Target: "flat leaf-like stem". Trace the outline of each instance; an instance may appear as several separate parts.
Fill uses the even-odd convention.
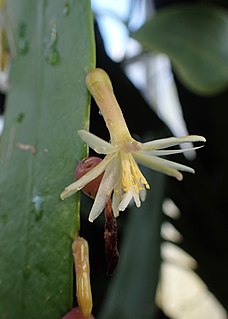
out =
[[[77,133],[80,128],[88,129],[89,105],[89,97],[84,81],[86,73],[94,66],[94,53],[93,22],[89,0],[61,1],[48,1],[12,0],[7,2],[9,9],[14,39],[17,49],[17,54],[13,62],[10,77],[10,91],[8,97],[4,133],[1,140],[0,171],[0,317],[6,319],[21,318],[25,319],[30,318],[36,319],[45,318],[59,319],[71,308],[73,299],[73,265],[71,247],[72,240],[79,227],[79,197],[75,197],[63,202],[59,196],[64,186],[72,182],[75,164],[86,154],[86,149]]]

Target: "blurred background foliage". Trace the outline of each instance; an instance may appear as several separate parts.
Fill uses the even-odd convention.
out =
[[[227,217],[226,213],[227,195],[225,164],[227,158],[222,149],[226,133],[222,128],[226,117],[228,96],[227,85],[228,48],[227,11],[225,2],[187,2],[185,6],[182,1],[164,1],[144,2],[132,1],[128,17],[118,18],[124,26],[117,33],[118,25],[107,31],[109,25],[107,17],[118,20],[111,10],[95,10],[98,23],[105,43],[96,27],[97,65],[107,70],[111,76],[116,94],[131,130],[135,135],[145,139],[147,135],[157,137],[172,134],[169,130],[178,135],[183,134],[185,130],[191,134],[203,134],[207,139],[206,147],[191,158],[176,157],[176,159],[195,168],[196,172],[195,176],[185,175],[184,181],[180,183],[170,178],[165,178],[162,197],[163,205],[142,207],[138,213],[142,214],[148,211],[159,219],[148,228],[138,226],[137,235],[138,245],[128,239],[128,234],[122,226],[126,219],[127,228],[134,218],[134,207],[130,208],[126,216],[122,216],[117,220],[120,225],[120,255],[123,260],[125,253],[125,243],[129,243],[128,252],[132,249],[130,242],[135,246],[134,261],[126,265],[125,279],[121,262],[104,295],[106,300],[104,308],[102,297],[101,318],[164,318],[168,316],[172,318],[226,318],[227,303],[226,270],[228,263],[227,247],[228,243],[227,232]],[[108,139],[104,123],[92,104],[91,130],[100,136]],[[145,275],[141,280],[153,280],[156,287],[159,281],[161,286],[157,291],[156,304],[154,304],[156,289],[149,288],[150,293],[154,290],[154,295],[149,296],[145,282],[143,290],[137,282],[138,274],[138,266]],[[173,96],[167,88],[167,77],[172,78],[177,99],[176,103],[181,109],[182,117],[182,128],[177,120],[181,117],[174,107],[169,107]],[[157,266],[150,259],[149,252],[158,257],[155,252],[160,240],[162,266],[159,273]],[[158,52],[167,54],[171,60],[170,73],[165,70],[166,62],[157,67]],[[134,274],[136,290],[126,287],[127,276],[135,270]],[[160,176],[151,178],[152,194],[159,183]],[[122,45],[125,36],[125,47],[116,49],[114,44],[110,44],[116,37]],[[138,260],[138,246],[142,243],[140,250],[145,259],[141,258],[141,267]],[[140,18],[143,11],[147,21],[145,26]],[[185,70],[184,77],[177,65],[178,61]],[[181,272],[187,272],[189,279],[183,280]],[[141,41],[142,48],[131,38],[132,33],[134,38]],[[178,250],[177,246],[190,255],[177,257],[184,252]],[[159,239],[150,238],[150,233],[157,233]],[[129,75],[136,87],[132,86],[125,74]],[[194,277],[194,272],[201,277],[202,282]],[[141,316],[137,311],[140,302]],[[220,72],[217,63],[221,66],[223,75]],[[219,302],[211,298],[211,292]],[[161,95],[168,95],[166,101]],[[147,236],[147,244],[142,240]],[[166,79],[161,83],[160,76]],[[165,17],[164,22],[158,19]],[[144,262],[148,267],[146,272]],[[155,198],[159,201],[157,193]]]
[[[115,93],[123,111],[131,133],[139,139],[146,140],[172,135],[197,134],[205,136],[207,140],[206,146],[195,154],[191,153],[188,157],[176,156],[177,161],[190,166],[197,170],[195,175],[185,175],[182,182],[145,170],[144,172],[151,185],[151,190],[144,204],[139,210],[132,206],[118,218],[120,262],[112,278],[106,275],[107,268],[104,251],[104,219],[102,216],[92,224],[86,219],[93,201],[81,195],[81,235],[87,239],[90,247],[91,265],[91,276],[94,304],[93,314],[99,319],[129,318],[156,319],[168,318],[179,319],[202,319],[206,318],[223,319],[227,318],[228,298],[227,284],[228,280],[227,195],[227,151],[223,148],[227,135],[226,127],[228,94],[228,24],[227,1],[186,1],[164,0],[126,1],[125,15],[120,14],[120,1],[97,1],[92,1],[95,21],[96,65],[106,70],[112,81]],[[96,106],[92,100],[90,119],[90,130],[97,135],[108,140],[108,132]],[[68,163],[68,172],[73,171],[72,163]],[[114,3],[113,10],[106,3]],[[64,248],[69,251],[69,243]]]

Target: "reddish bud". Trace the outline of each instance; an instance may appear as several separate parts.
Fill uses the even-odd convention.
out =
[[[87,157],[80,161],[76,167],[75,172],[75,178],[78,179],[84,175],[88,172],[93,168],[99,164],[102,160],[101,158],[93,156],[89,157]],[[85,186],[82,190],[85,194],[93,198],[96,196],[103,174],[100,175]]]
[[[64,319],[85,319],[85,318],[85,316],[84,318],[79,308],[75,307],[77,308],[74,308],[63,317],[61,318]],[[86,318],[87,319],[94,319],[94,318],[91,314],[91,316],[88,317],[90,318]]]

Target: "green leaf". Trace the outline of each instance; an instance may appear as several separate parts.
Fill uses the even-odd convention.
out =
[[[150,50],[165,53],[169,56],[178,75],[185,85],[196,93],[206,95],[215,94],[227,87],[228,83],[228,14],[226,10],[218,7],[206,4],[192,4],[186,5],[172,6],[159,12],[147,22],[143,26],[140,30],[133,34],[134,38],[141,42],[144,47]]]
[[[94,65],[94,53],[93,22],[89,0],[49,1],[12,0],[8,4],[12,19],[11,25],[14,30],[14,39],[17,49],[17,56],[13,62],[10,79],[10,91],[8,97],[4,132],[1,143],[0,166],[0,298],[0,317],[6,319],[46,318],[59,319],[72,306],[73,296],[73,266],[71,254],[71,243],[79,226],[79,198],[71,198],[63,202],[59,196],[64,187],[73,181],[74,165],[84,155],[86,150],[77,134],[78,129],[88,127],[89,105],[89,97],[84,82],[85,75]]]
[[[127,213],[129,218],[127,226],[124,230],[124,237],[120,252],[120,261],[116,272],[113,278],[108,291],[106,301],[98,319],[127,319],[138,318],[149,319],[153,318],[155,311],[155,295],[158,282],[160,265],[160,228],[162,216],[161,211],[162,202],[164,194],[164,185],[165,179],[164,175],[151,171],[148,169],[143,169],[145,175],[152,189],[147,192],[147,197],[140,210],[133,205]]]

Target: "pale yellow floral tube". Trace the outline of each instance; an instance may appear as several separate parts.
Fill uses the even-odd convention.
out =
[[[125,139],[131,140],[132,139],[127,126],[121,110],[119,105],[114,94],[112,85],[109,77],[107,73],[102,69],[96,68],[88,73],[86,77],[86,85],[89,91],[95,100],[103,116],[110,134],[111,138],[111,143],[115,145],[121,142]]]

